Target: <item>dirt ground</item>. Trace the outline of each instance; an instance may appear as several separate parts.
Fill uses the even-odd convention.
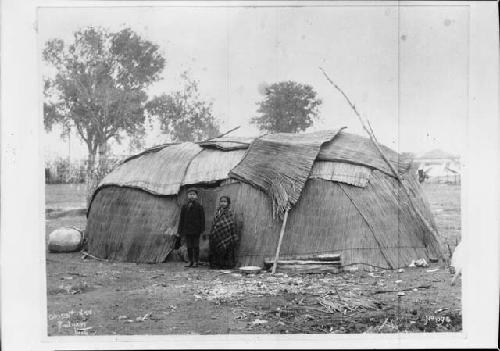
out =
[[[451,274],[444,266],[436,264],[419,268],[405,268],[402,272],[376,269],[351,271],[335,274],[277,274],[263,273],[252,276],[242,275],[234,271],[210,270],[205,266],[195,269],[184,268],[182,263],[144,264],[106,262],[83,258],[80,253],[60,254],[47,253],[47,266],[48,335],[115,335],[197,334],[332,333],[378,333],[458,331],[462,328],[461,305],[461,280],[454,286],[450,285]],[[460,186],[440,184],[425,184],[424,186],[442,236],[453,246],[460,239]],[[84,199],[75,189],[59,186],[47,190],[47,209],[58,208],[61,203],[75,203]],[[46,234],[58,227],[69,225],[85,228],[85,217],[70,211],[67,215],[47,211]],[[57,189],[57,197],[50,194]]]

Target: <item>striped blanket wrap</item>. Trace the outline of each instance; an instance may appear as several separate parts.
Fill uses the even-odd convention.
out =
[[[214,219],[210,233],[210,246],[220,252],[224,252],[237,242],[238,239],[235,228],[234,213],[228,208],[224,208],[226,209],[220,207],[217,211]]]

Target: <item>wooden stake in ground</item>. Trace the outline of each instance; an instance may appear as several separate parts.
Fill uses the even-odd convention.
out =
[[[272,273],[274,274],[276,272],[277,264],[279,257],[280,250],[284,234],[285,228],[287,221],[289,209],[287,208],[285,212],[283,221],[280,232],[278,245],[277,248],[275,257],[272,269]]]
[[[428,229],[436,238],[440,236],[438,233],[427,220],[413,202],[410,192],[397,171],[390,162],[389,162],[381,148],[375,136],[371,127],[370,123],[367,121],[368,126],[366,125],[361,116],[358,112],[355,106],[343,91],[338,85],[334,83],[323,69],[324,68],[319,67],[325,77],[332,86],[333,86],[342,94],[349,104],[358,118],[363,128],[367,133],[378,151],[383,159],[389,167],[401,185],[404,191],[409,199],[409,202],[412,208]]]

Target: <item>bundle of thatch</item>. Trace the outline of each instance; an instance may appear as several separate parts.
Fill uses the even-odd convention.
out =
[[[230,177],[250,184],[264,191],[271,199],[273,206],[273,215],[278,214],[281,220],[286,210],[294,206],[298,200],[309,176],[315,160],[320,150],[321,145],[331,140],[338,134],[338,130],[324,131],[307,134],[288,134],[284,133],[267,135],[256,140],[250,146],[244,159],[229,173]]]
[[[361,263],[390,268],[402,267],[419,258],[440,258],[441,254],[437,240],[429,229],[415,213],[400,185],[369,139],[339,131],[328,131],[317,134],[289,135],[285,134],[269,135],[256,139],[224,137],[198,144],[186,143],[161,146],[126,160],[103,180],[95,193],[89,209],[88,222],[89,252],[98,257],[137,262],[163,262],[171,251],[181,203],[185,200],[185,188],[195,186],[198,190],[206,215],[206,228],[210,228],[218,198],[223,194],[231,197],[231,204],[236,215],[241,238],[238,254],[239,263],[243,265],[264,265],[264,257],[274,257],[282,222],[279,217],[273,218],[273,209],[290,209],[279,258],[286,259],[300,255],[341,254],[343,264]],[[429,223],[436,227],[419,184],[410,170],[410,160],[404,160],[395,152],[385,147],[386,156],[399,172],[412,193],[413,201]]]

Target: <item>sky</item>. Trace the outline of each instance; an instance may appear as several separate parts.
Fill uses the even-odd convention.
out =
[[[311,85],[322,100],[319,119],[309,131],[346,127],[349,132],[365,135],[357,118],[341,94],[329,84],[319,69],[323,68],[351,99],[362,116],[369,120],[379,141],[400,152],[423,152],[437,148],[456,154],[463,154],[468,112],[468,8],[464,6],[401,6],[379,3],[375,6],[315,6],[306,4],[302,7],[245,7],[183,6],[72,8],[40,8],[38,14],[38,32],[40,49],[48,39],[60,38],[69,43],[74,32],[87,26],[100,26],[113,30],[130,27],[144,38],[158,44],[167,62],[161,79],[147,91],[152,96],[181,89],[180,73],[188,69],[191,77],[199,81],[201,95],[205,100],[213,102],[213,113],[220,121],[222,131],[241,126],[231,135],[256,136],[260,133],[249,121],[256,114],[257,102],[263,100],[262,87],[279,81],[290,80]],[[74,134],[69,141],[60,139],[60,132],[56,129],[44,137],[45,155],[49,160],[58,157],[83,158],[87,149]],[[145,146],[164,143],[169,139],[154,126],[149,126]],[[129,154],[130,150],[126,140],[120,145],[112,143],[112,151],[117,154]],[[50,74],[50,69],[41,63],[41,76]]]

